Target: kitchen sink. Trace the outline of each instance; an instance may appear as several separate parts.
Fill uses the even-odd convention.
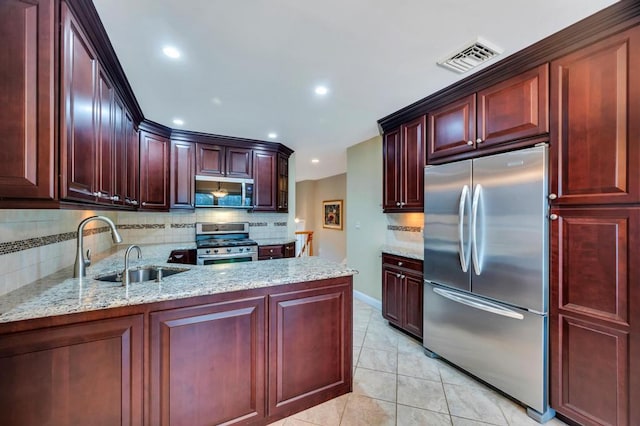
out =
[[[136,282],[153,281],[157,280],[159,268],[162,270],[162,278],[177,274],[189,270],[188,268],[173,268],[153,266],[147,266],[149,267],[134,268],[129,270],[129,278],[131,283]],[[96,280],[110,282],[123,282],[122,272],[119,272],[95,277]]]

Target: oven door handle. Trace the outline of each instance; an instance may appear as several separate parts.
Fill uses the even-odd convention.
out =
[[[200,259],[215,259],[236,258],[249,257],[253,257],[255,253],[251,252],[248,252],[244,253],[227,253],[211,255],[198,255],[197,257]]]

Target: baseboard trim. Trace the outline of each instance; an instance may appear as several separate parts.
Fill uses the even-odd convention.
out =
[[[381,311],[382,309],[382,305],[381,301],[363,293],[356,290],[353,290],[353,297]]]

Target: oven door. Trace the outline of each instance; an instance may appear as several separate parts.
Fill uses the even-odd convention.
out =
[[[199,254],[197,257],[197,265],[212,265],[216,264],[237,263],[253,261],[257,261],[257,253],[245,253],[223,254],[210,255],[208,254]]]

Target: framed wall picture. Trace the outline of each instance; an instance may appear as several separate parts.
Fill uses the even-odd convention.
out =
[[[323,228],[342,230],[343,228],[343,200],[332,200],[328,201],[323,201]]]

